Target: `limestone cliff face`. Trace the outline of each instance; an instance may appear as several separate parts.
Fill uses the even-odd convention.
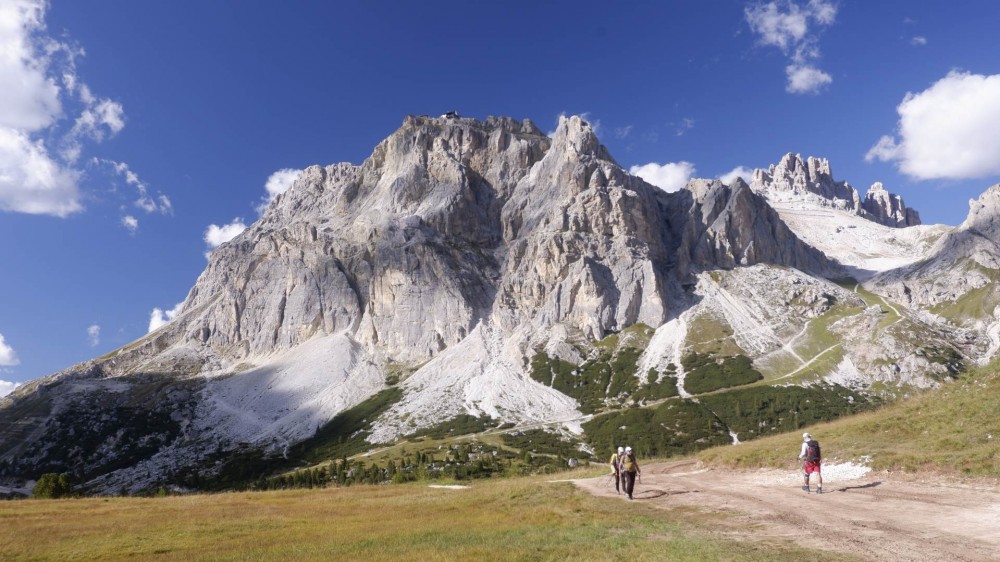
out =
[[[663,192],[624,172],[601,146],[589,124],[576,117],[561,120],[547,155],[517,183],[501,213],[501,234],[506,247],[493,312],[513,324],[520,318],[536,318],[543,324],[567,323],[596,339],[640,321],[656,326],[664,321],[668,311],[671,259],[676,242],[667,227],[671,220],[659,200]]]
[[[853,210],[859,208],[860,202],[856,191],[845,182],[837,182],[833,178],[828,160],[812,157],[803,160],[799,154],[787,153],[776,165],[772,164],[767,170],[760,169],[754,170],[751,186],[756,192],[781,192],[795,194],[811,193],[829,201],[834,205]]]
[[[855,188],[846,182],[834,180],[828,159],[809,157],[804,160],[799,154],[787,153],[776,165],[772,164],[767,170],[761,169],[754,170],[750,186],[756,192],[776,201],[803,200],[853,213],[878,223],[894,227],[914,226],[920,224],[919,214],[914,210],[906,207],[901,196],[889,193],[880,182],[876,182],[862,199]]]
[[[530,318],[544,325],[567,324],[595,339],[638,322],[659,326],[669,314],[671,293],[690,271],[768,262],[823,272],[831,266],[821,255],[799,242],[765,203],[742,183],[732,188],[716,183],[693,182],[691,189],[670,195],[630,175],[615,163],[587,123],[577,117],[563,118],[551,140],[527,120],[407,117],[402,127],[379,145],[361,166],[345,164],[308,168],[291,189],[272,203],[260,220],[233,241],[215,250],[172,329],[185,341],[233,361],[287,350],[318,334],[347,332],[379,358],[404,363],[420,362],[461,341],[480,321],[491,320],[510,328]]]
[[[682,271],[693,267],[699,270],[753,265],[763,263],[786,265],[817,274],[836,276],[840,268],[819,251],[801,242],[760,195],[754,193],[741,178],[727,186],[716,180],[694,180],[686,187],[691,194],[689,217],[684,234],[683,252],[679,255]]]
[[[77,469],[45,435],[58,412],[75,412],[100,421],[111,396],[136,419],[151,415],[171,431],[135,437],[135,451],[151,440],[161,443],[152,456],[111,462],[118,476],[106,472],[102,454],[84,468],[99,488],[135,485],[179,464],[199,462],[214,451],[238,447],[242,443],[279,449],[307,437],[336,414],[386,388],[389,372],[409,375],[398,387],[403,397],[376,429],[386,439],[467,411],[525,424],[579,418],[573,399],[526,376],[533,350],[560,333],[593,340],[638,323],[659,326],[690,304],[692,282],[703,271],[766,263],[826,275],[838,267],[794,236],[764,200],[745,184],[694,181],[684,190],[669,194],[622,170],[580,117],[562,118],[552,139],[527,120],[409,117],[361,163],[310,167],[244,233],[216,249],[174,321],[120,350],[26,386],[0,404],[0,422],[30,401],[34,418],[0,426],[20,428],[16,436],[0,441],[0,460],[15,460],[18,472],[49,466]],[[169,399],[152,411],[149,404],[128,401],[154,387]]]
[[[409,360],[427,356],[459,341],[490,307],[500,263],[495,252],[500,243],[500,206],[523,175],[542,157],[551,143],[532,123],[493,118],[483,123],[461,119],[440,120],[411,117],[360,166],[345,164],[308,168],[291,190],[273,202],[261,219],[234,241],[214,251],[210,264],[188,297],[183,310],[203,308],[197,319],[191,319],[185,337],[240,354],[259,355],[294,346],[319,332],[332,333],[346,330],[368,346],[386,351],[392,359]]]
[[[919,213],[915,209],[907,208],[901,196],[892,194],[886,190],[881,182],[875,182],[869,189],[861,204],[863,209],[871,215],[878,223],[890,226],[903,227],[921,224]]]

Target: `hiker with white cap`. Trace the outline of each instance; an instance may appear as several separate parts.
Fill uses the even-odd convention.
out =
[[[626,446],[624,452],[624,456],[622,457],[619,465],[623,480],[623,484],[624,490],[627,495],[629,500],[633,499],[633,493],[636,476],[641,473],[633,452],[631,446]]]
[[[803,433],[803,441],[798,459],[803,460],[804,481],[803,490],[808,493],[810,490],[810,475],[815,473],[817,477],[818,485],[816,489],[816,493],[822,493],[821,456],[821,452],[819,443],[813,439],[810,433]]]
[[[616,493],[620,494],[620,481],[621,477],[620,466],[621,460],[624,455],[624,447],[619,446],[616,451],[612,456],[610,460],[610,464],[612,468],[612,474],[614,478]]]

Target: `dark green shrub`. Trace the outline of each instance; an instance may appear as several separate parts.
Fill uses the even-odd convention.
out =
[[[706,354],[693,353],[686,354],[682,360],[682,364],[686,373],[685,380],[685,389],[692,394],[700,394],[710,392],[724,388],[743,385],[763,379],[763,375],[753,367],[749,358],[743,355],[739,355],[721,358]]]
[[[40,476],[33,491],[33,497],[43,499],[56,499],[70,496],[72,492],[72,484],[67,474],[47,473]]]

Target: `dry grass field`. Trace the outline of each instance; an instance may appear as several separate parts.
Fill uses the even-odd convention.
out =
[[[566,482],[550,482],[541,477],[475,481],[469,489],[435,489],[419,484],[149,498],[96,498],[65,500],[32,500],[0,502],[0,559],[13,560],[295,560],[743,560],[815,559],[815,554],[784,542],[735,541],[713,526],[721,518],[691,508],[661,509],[647,502],[595,497]],[[594,470],[559,477],[594,475]]]

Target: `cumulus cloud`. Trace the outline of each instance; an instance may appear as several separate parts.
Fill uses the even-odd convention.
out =
[[[632,166],[629,171],[632,175],[638,176],[649,183],[669,192],[674,192],[682,189],[696,172],[694,164],[682,160],[681,162],[660,164],[650,163],[639,166]]]
[[[301,174],[303,170],[299,169],[284,168],[272,173],[265,182],[265,194],[257,208],[258,213],[262,214],[269,204],[278,196],[286,192],[298,178]]]
[[[203,239],[208,247],[206,254],[206,258],[210,255],[212,250],[222,244],[230,241],[244,231],[247,227],[241,218],[235,218],[231,223],[220,226],[211,223],[204,233]]]
[[[6,343],[2,334],[0,334],[0,367],[12,367],[18,365],[20,362],[14,349]]]
[[[20,384],[3,380],[0,380],[0,398],[14,391]]]
[[[753,169],[742,166],[737,166],[728,172],[719,176],[720,181],[728,185],[730,184],[738,178],[742,178],[747,184],[751,181],[753,173]]]
[[[754,4],[744,9],[745,19],[761,45],[778,47],[790,61],[785,68],[787,80],[786,91],[794,94],[817,93],[825,86],[832,83],[832,77],[814,64],[820,57],[818,38],[821,29],[834,23],[837,13],[837,4],[826,0],[810,0],[804,4],[791,0],[776,0],[771,2]]]
[[[911,44],[915,46],[923,46],[927,44],[927,40],[926,37],[920,36],[914,36],[911,40]]]
[[[88,342],[91,347],[97,347],[100,343],[100,333],[101,329],[99,325],[95,323],[88,327],[87,330]]]
[[[44,18],[45,4],[40,1],[13,0],[0,3],[0,62],[0,84],[5,85],[0,90],[0,126],[27,132],[34,132],[51,125],[61,112],[60,87],[48,73],[46,56],[38,34],[45,29]]]
[[[88,101],[68,134],[63,138],[61,148],[63,157],[69,162],[75,162],[82,152],[83,141],[88,139],[100,142],[115,135],[123,129],[125,124],[124,111],[120,103],[105,99]],[[90,98],[89,90],[83,90],[86,94],[85,100]]]
[[[181,311],[183,304],[183,302],[176,304],[172,309],[167,310],[163,310],[159,308],[154,308],[151,314],[147,333],[154,331],[165,325],[174,319]]]
[[[974,179],[1000,174],[1000,104],[1000,75],[984,75],[953,71],[922,92],[908,93],[897,107],[899,118],[896,136],[886,135],[880,138],[866,154],[866,161],[878,160],[895,162],[902,173],[917,179]]]
[[[32,214],[54,215],[61,218],[82,210],[78,185],[79,173],[62,165],[51,156],[43,141],[33,139],[24,131],[0,126],[0,210]]]
[[[121,220],[122,225],[128,230],[130,234],[134,234],[138,231],[139,225],[138,219],[133,216],[129,215],[124,215]]]
[[[788,79],[786,86],[786,90],[790,93],[813,93],[817,92],[825,85],[832,83],[832,77],[828,74],[810,65],[798,65],[794,64],[786,67],[786,72]]]
[[[57,40],[47,32],[45,17],[48,6],[47,0],[6,0],[0,3],[0,142],[0,211],[65,217],[83,210],[80,182],[83,175],[75,164],[88,144],[99,143],[118,134],[125,127],[126,119],[122,103],[95,95],[77,73],[76,60],[84,55],[84,50],[64,35]]]

